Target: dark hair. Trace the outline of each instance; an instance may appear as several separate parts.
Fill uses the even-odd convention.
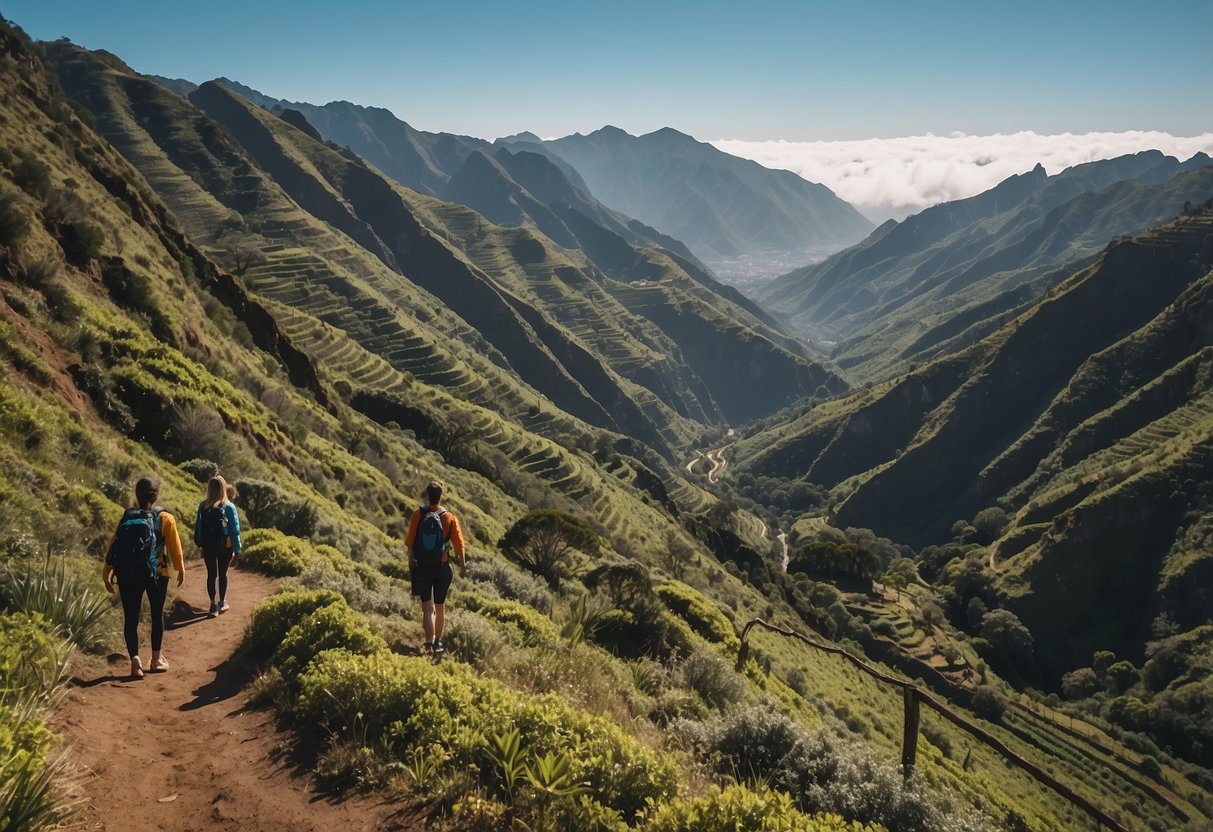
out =
[[[439,503],[443,495],[444,487],[442,482],[436,480],[430,482],[426,489],[427,496],[431,505],[435,505]]]
[[[149,508],[154,505],[159,496],[160,486],[160,481],[156,478],[149,475],[139,479],[135,486],[135,494],[136,502],[140,508]]]

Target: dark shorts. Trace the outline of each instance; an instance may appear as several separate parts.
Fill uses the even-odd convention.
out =
[[[413,571],[411,577],[412,593],[424,601],[432,599],[435,603],[444,604],[453,576],[452,568],[449,562],[437,567],[427,567],[417,566]]]

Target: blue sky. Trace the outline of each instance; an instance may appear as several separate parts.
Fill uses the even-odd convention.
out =
[[[1188,136],[1213,131],[1213,0],[1137,2],[809,2],[637,2],[633,0],[476,2],[472,0],[353,2],[77,2],[73,0],[0,0],[0,13],[40,40],[66,36],[87,47],[112,51],[138,71],[203,81],[223,74],[275,97],[321,103],[340,98],[387,108],[419,128],[494,137],[526,129],[548,137],[590,131],[609,122],[637,134],[669,125],[702,139],[833,141],[922,135],[1149,131]]]

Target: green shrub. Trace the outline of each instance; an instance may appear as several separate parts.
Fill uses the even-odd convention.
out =
[[[34,702],[45,702],[60,683],[64,671],[68,648],[51,634],[54,623],[36,612],[17,611],[0,615],[0,703],[4,694],[15,693],[29,696]]]
[[[236,483],[237,494],[236,503],[248,516],[250,525],[264,527],[273,527],[289,535],[306,538],[315,534],[319,518],[317,510],[306,501],[292,498],[274,483],[251,479],[244,479]]]
[[[696,649],[683,659],[678,668],[684,684],[695,692],[711,707],[722,710],[744,699],[747,687],[744,678],[734,670],[733,666],[709,648],[701,648]]]
[[[361,612],[384,616],[407,616],[416,605],[407,588],[399,584],[384,580],[380,574],[365,564],[349,562],[337,550],[327,546],[321,546],[316,549],[317,556],[298,577],[298,585],[304,588],[333,590],[344,598],[351,607]]]
[[[436,666],[427,660],[382,652],[360,657],[340,650],[321,653],[300,677],[296,714],[299,723],[338,735],[358,727],[369,744],[378,743],[402,760],[411,748],[439,746],[456,767],[481,763],[483,738],[497,734],[505,724],[518,728],[522,742],[535,757],[564,752],[573,763],[572,780],[590,784],[589,797],[630,819],[651,800],[661,802],[675,793],[678,772],[668,756],[640,745],[607,719],[576,710],[558,695],[521,696],[491,680],[476,676],[467,666],[449,661]]]
[[[672,581],[657,587],[656,593],[670,610],[685,620],[697,634],[711,642],[720,644],[731,650],[738,649],[740,642],[731,622],[717,606],[695,589],[679,581]]]
[[[290,679],[303,671],[310,661],[324,650],[340,649],[359,654],[369,654],[387,650],[387,645],[381,637],[371,631],[361,616],[342,601],[321,608],[307,615],[290,629],[274,654],[273,661],[286,678]]]
[[[0,830],[37,829],[50,825],[57,817],[52,780],[56,768],[48,758],[58,741],[41,717],[41,711],[60,682],[65,668],[66,651],[48,631],[50,623],[40,615],[0,614]]]
[[[494,558],[475,558],[468,563],[468,577],[473,581],[491,584],[503,598],[520,602],[538,610],[550,610],[553,605],[553,595],[545,582],[506,561]]]
[[[198,483],[206,483],[220,472],[220,466],[216,463],[207,459],[194,458],[178,464],[180,468],[195,479]]]
[[[476,667],[482,667],[502,650],[506,641],[500,630],[481,614],[462,610],[453,610],[447,614],[444,641],[449,641],[448,647],[455,657]]]
[[[90,591],[61,564],[53,566],[47,564],[40,568],[18,571],[8,568],[0,581],[0,605],[6,609],[44,616],[51,626],[60,627],[68,638],[82,647],[92,647],[98,643],[110,603],[103,593]]]
[[[269,656],[281,643],[291,628],[307,615],[323,607],[342,602],[341,596],[330,590],[305,591],[288,590],[268,597],[254,608],[251,620],[244,634],[244,648],[255,656]]]
[[[459,602],[465,609],[479,613],[487,618],[511,625],[517,634],[514,639],[518,644],[529,645],[550,645],[560,640],[559,632],[553,622],[531,607],[518,602],[484,598],[476,593],[459,596]]]
[[[877,832],[884,829],[878,825],[847,821],[837,814],[807,815],[798,810],[790,797],[783,793],[769,790],[757,791],[739,785],[727,787],[722,793],[718,788],[703,797],[681,798],[657,808],[642,827],[647,832],[751,832]]]
[[[26,156],[18,164],[13,171],[13,181],[29,194],[36,197],[44,198],[49,194],[51,186],[50,168],[44,163],[30,156]]]
[[[67,260],[75,265],[85,265],[88,261],[100,257],[102,247],[105,241],[105,232],[101,227],[91,221],[67,222],[62,226],[60,242]]]
[[[0,193],[0,245],[11,246],[21,241],[27,235],[30,225],[29,217],[13,194],[9,193]]]
[[[872,821],[902,832],[955,832],[990,829],[987,817],[967,806],[958,806],[946,792],[927,797],[920,775],[905,781],[899,768],[869,746],[856,742],[853,734],[823,727],[810,732],[778,709],[772,699],[737,707],[705,722],[676,722],[671,729],[695,750],[697,756],[711,763],[719,773],[754,778],[793,797],[803,813],[835,813],[845,818]]]
[[[241,560],[242,566],[276,577],[300,575],[317,556],[307,541],[294,537],[289,537],[276,529],[268,528],[260,528],[251,530],[242,535],[242,545]]]

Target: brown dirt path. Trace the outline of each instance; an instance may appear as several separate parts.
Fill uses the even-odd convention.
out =
[[[56,717],[57,726],[65,735],[71,761],[85,772],[81,789],[86,801],[67,828],[84,831],[140,832],[144,830],[274,832],[386,832],[411,828],[391,818],[396,808],[372,796],[337,802],[317,793],[309,774],[277,759],[275,753],[286,737],[276,731],[272,712],[246,709],[248,669],[229,660],[241,640],[252,606],[275,588],[272,579],[236,570],[232,574],[228,600],[233,609],[213,621],[206,618],[205,568],[199,561],[188,562],[184,586],[170,592],[169,628],[164,638],[164,654],[172,669],[136,682],[128,678],[129,664],[124,657],[92,678],[75,678]],[[145,607],[141,644],[145,667],[149,662]]]

